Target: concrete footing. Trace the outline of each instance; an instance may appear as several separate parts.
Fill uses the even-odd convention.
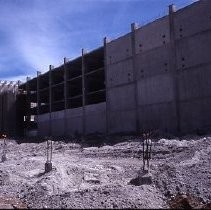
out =
[[[144,184],[148,185],[152,184],[152,174],[151,173],[147,173],[144,175],[139,177],[139,183],[140,185],[144,185]]]
[[[153,178],[152,179],[152,174],[147,171],[148,172],[144,171],[144,172],[142,171],[140,172],[139,172],[138,176],[130,181],[129,184],[137,186],[144,185],[148,185],[152,184]]]
[[[52,163],[50,162],[46,162],[45,165],[45,173],[47,173],[51,171],[52,169]]]
[[[1,161],[4,162],[7,160],[5,153],[4,155],[2,155]]]

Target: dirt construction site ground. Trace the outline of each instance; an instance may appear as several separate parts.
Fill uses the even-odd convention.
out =
[[[6,140],[6,154],[7,160],[0,163],[0,208],[112,208],[180,208],[184,207],[195,208],[211,208],[211,136],[207,135],[202,137],[189,137],[169,139],[159,139],[153,140],[151,167],[149,176],[152,177],[152,184],[145,184],[135,181],[143,175],[142,170],[142,143],[140,139],[136,137],[123,137],[122,141],[113,145],[107,145],[96,147],[87,146],[83,147],[76,143],[67,143],[60,141],[53,141],[53,157],[52,161],[53,167],[52,171],[45,173],[46,151],[46,142],[36,143],[21,143],[11,139]],[[1,156],[4,141],[0,141],[0,147]]]

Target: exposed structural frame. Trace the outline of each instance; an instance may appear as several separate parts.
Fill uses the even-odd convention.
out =
[[[177,11],[174,5],[169,5],[169,14],[141,27],[135,23],[131,24],[131,32],[112,41],[105,37],[102,46],[90,52],[82,49],[81,56],[70,61],[64,58],[64,64],[55,68],[51,65],[48,72],[42,74],[38,72],[37,77],[29,80],[19,88],[26,91],[27,103],[29,108],[26,116],[27,124],[31,124],[32,118],[37,125],[38,135],[66,136],[74,134],[86,135],[93,133],[139,133],[146,130],[157,129],[172,133],[185,133],[211,127],[210,119],[211,115],[211,93],[208,79],[211,75],[211,65],[209,56],[211,49],[211,23],[210,19],[211,1],[203,0],[194,3]],[[31,129],[29,125],[25,128],[30,133],[36,126]]]

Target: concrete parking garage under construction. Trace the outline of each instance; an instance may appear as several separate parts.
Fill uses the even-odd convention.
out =
[[[118,133],[139,133],[144,130],[158,129],[170,133],[185,133],[211,129],[211,84],[210,80],[211,74],[211,63],[210,59],[211,49],[211,1],[201,0],[177,11],[174,5],[169,6],[169,15],[163,17],[143,26],[131,23],[131,30],[128,34],[111,41],[106,37],[102,46],[90,52],[83,49],[80,56],[70,61],[65,58],[63,65],[56,67],[50,65],[49,71],[43,74],[37,71],[37,77],[32,79],[28,78],[26,83],[19,86],[18,95],[25,97],[25,107],[22,118],[25,134],[44,136],[67,136],[77,134],[85,135],[95,133],[111,134]]]

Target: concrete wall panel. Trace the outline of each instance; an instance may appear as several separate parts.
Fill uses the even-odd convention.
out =
[[[132,59],[129,59],[112,65],[109,65],[107,69],[107,87],[113,87],[117,85],[125,84],[129,82],[133,81],[133,72]]]
[[[165,46],[158,48],[156,48],[153,50],[145,52],[146,53],[138,54],[136,57],[136,64],[137,74],[137,78],[140,79],[148,77],[153,76],[160,74],[164,74],[169,72],[170,70],[169,58],[170,52],[169,45],[165,45]]]
[[[105,133],[106,131],[106,104],[105,102],[103,103],[95,104],[86,106],[86,112],[85,110],[86,116],[86,132],[87,134],[94,133]]]
[[[97,133],[105,133],[106,131],[106,114],[104,111],[103,113],[90,115],[86,115],[86,134]]]
[[[180,100],[187,100],[195,98],[208,97],[210,97],[211,95],[211,80],[210,82],[211,74],[211,64],[209,65],[204,65],[194,68],[192,68],[179,74],[179,80],[178,78],[179,84],[179,92]]]
[[[112,133],[126,133],[135,132],[136,130],[136,114],[135,110],[129,110],[127,111],[118,111],[109,113],[109,117],[110,121],[109,126],[109,132]]]
[[[67,116],[70,117],[81,117],[82,115],[82,111],[83,113],[82,109],[83,111],[82,107],[78,107],[80,108],[67,109],[66,112]]]
[[[49,134],[49,121],[41,121],[43,122],[39,122],[38,125],[38,136],[48,136]]]
[[[171,75],[167,74],[163,75],[160,75],[148,78],[138,81],[138,104],[141,105],[153,104],[166,102],[170,102],[172,101],[174,96],[173,89],[173,81]]]
[[[63,119],[64,117],[64,110],[60,111],[54,112],[51,113],[51,118],[52,120]]]
[[[109,108],[111,111],[132,109],[135,108],[135,99],[134,95],[135,93],[134,84],[130,84],[130,85],[123,86],[111,89],[108,91],[108,95],[110,107]]]
[[[51,127],[52,125],[52,135],[55,136],[64,136],[64,118],[59,118],[61,119],[53,119],[52,122]]]
[[[131,33],[127,34],[126,35],[112,41],[107,44],[107,56],[106,61],[107,59],[107,65],[115,63],[125,59],[132,56],[131,39],[131,35],[129,34]]]
[[[82,134],[83,130],[83,120],[82,116],[80,117],[73,117],[67,118],[67,133],[68,135],[72,135],[78,133],[78,134]]]
[[[181,121],[181,129],[183,133],[195,131],[203,126],[203,117],[205,113],[204,114],[203,107],[203,102],[204,101],[196,99],[198,100],[194,100],[183,102],[180,103]]]
[[[161,130],[165,132],[175,132],[176,128],[176,120],[175,107],[174,103],[170,103],[172,102],[168,103],[156,104],[141,106],[139,108],[139,118],[141,127],[144,129],[154,130],[157,129]]]
[[[101,103],[89,105],[87,105],[86,104],[85,109],[86,114],[90,115],[91,114],[96,114],[104,112],[106,109],[106,103],[104,102]]]
[[[211,46],[211,31],[205,33],[199,34],[196,36],[190,37],[187,39],[185,39],[178,41],[176,46],[177,52],[177,68],[180,69],[184,69],[193,66],[203,63],[207,63],[210,62]]]
[[[185,37],[190,36],[201,31],[203,31],[211,28],[211,19],[210,15],[211,7],[211,1],[207,0],[203,1],[199,1],[183,9],[179,10],[175,13],[175,31],[176,39],[179,39]]]
[[[49,113],[45,113],[47,114],[38,115],[37,119],[38,131],[38,135],[41,136],[48,136],[49,134],[49,125],[50,115]]]
[[[37,120],[39,122],[48,121],[50,118],[50,114],[48,113],[44,113],[46,114],[38,115]]]
[[[70,109],[66,110],[67,124],[67,134],[71,135],[77,133],[82,134],[83,130],[83,114],[82,107],[80,107],[78,108]]]
[[[169,30],[169,19],[167,16],[153,22],[146,25],[136,30],[136,34],[135,36],[136,42],[135,44],[136,54],[155,48],[166,44],[169,43],[170,39]]]
[[[207,98],[204,98],[203,101],[203,120],[202,124],[203,122],[203,127],[209,129],[207,130],[211,131],[211,119],[210,121],[211,117],[211,97]]]

